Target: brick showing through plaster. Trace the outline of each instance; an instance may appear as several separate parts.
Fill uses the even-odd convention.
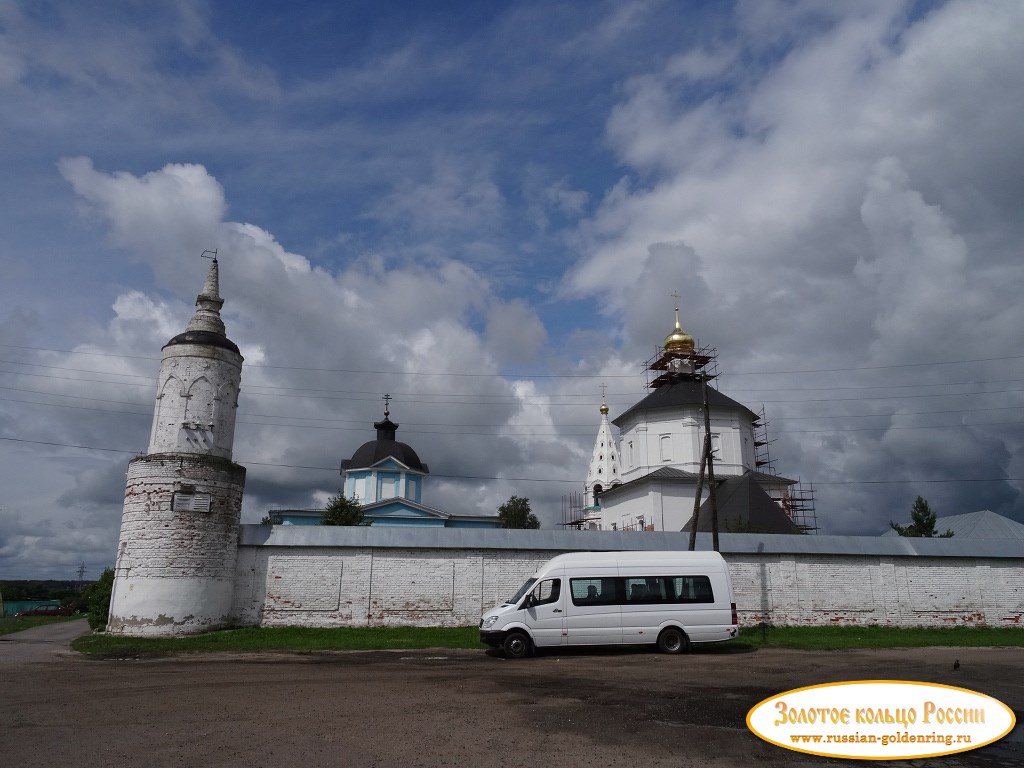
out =
[[[177,454],[138,456],[129,465],[108,628],[111,633],[167,635],[201,631],[231,623],[233,584],[237,569],[238,534],[245,469],[223,459]],[[175,492],[206,493],[211,496],[210,512],[173,512],[172,499]]]
[[[539,566],[558,553],[553,551],[427,548],[292,547],[243,545],[239,553],[233,616],[238,625],[362,626],[375,625],[446,626],[476,625],[483,612],[509,598]],[[895,557],[767,553],[763,554],[726,554],[741,624],[943,626],[972,625],[1021,626],[1024,621],[1024,559]]]

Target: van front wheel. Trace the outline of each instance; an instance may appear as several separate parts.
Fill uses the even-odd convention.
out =
[[[667,654],[679,654],[689,649],[689,641],[685,633],[679,629],[674,627],[668,627],[661,632],[657,641],[657,646],[660,651]]]
[[[508,634],[504,640],[503,645],[503,650],[507,658],[514,659],[518,659],[523,658],[528,655],[530,648],[530,643],[529,639],[524,633],[516,631]]]

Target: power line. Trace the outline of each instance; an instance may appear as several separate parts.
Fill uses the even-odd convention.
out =
[[[887,484],[1011,482],[1024,482],[1024,478],[1006,477],[993,478],[904,479],[900,480],[827,481],[823,482],[815,481],[814,485],[864,485]],[[552,482],[578,484],[580,479],[503,477],[499,476],[475,476],[431,473],[431,477],[465,480],[501,480],[519,482]],[[0,440],[23,443],[76,449],[142,455],[137,451],[32,440],[4,436],[0,436]],[[325,467],[313,465],[296,465],[250,461],[238,458],[238,464],[259,466],[338,472],[338,467]]]
[[[249,368],[262,369],[329,372],[334,373],[376,374],[406,376],[445,376],[479,378],[504,378],[508,376],[521,378],[570,379],[634,378],[637,374],[548,374],[544,373],[502,374],[447,372],[407,371],[364,369],[331,368],[258,364],[247,364]],[[762,371],[731,371],[724,375],[744,376],[761,375],[780,375],[902,369],[908,368],[1005,361],[1024,359],[1024,355],[994,357],[871,366],[860,366],[833,368]],[[22,349],[31,351],[157,361],[159,357],[147,356],[46,348],[0,343],[0,347]]]
[[[930,398],[958,397],[1024,393],[1024,389],[990,389],[985,391],[944,393],[928,393],[885,395],[879,394],[866,397],[846,397],[761,400],[762,404],[777,405],[813,403],[874,402],[884,400],[913,400]],[[550,397],[539,397],[526,399],[510,398],[498,400],[469,400],[453,401],[435,399],[452,395],[428,394],[404,399],[405,404],[418,404],[464,406],[475,405],[491,406],[509,404],[529,403],[531,399],[537,404],[563,408],[591,408],[592,403],[564,403]],[[86,396],[15,387],[0,386],[0,390],[4,390],[53,397],[59,397],[132,406],[141,404]],[[357,397],[340,395],[305,395],[303,400],[375,402],[380,399],[375,395],[368,397]],[[296,396],[277,393],[252,392],[244,388],[239,397],[285,397],[295,400]]]
[[[515,436],[520,429],[561,428],[556,432],[531,432],[531,436],[575,437],[592,435],[594,425],[567,423],[524,424],[467,424],[435,422],[406,422],[404,433],[411,434]],[[301,429],[328,429],[340,431],[366,432],[366,420],[324,418],[281,414],[247,413],[241,410],[236,424]],[[863,427],[838,427],[827,429],[773,429],[773,435],[856,432],[860,431],[938,429],[1010,425],[1024,423],[1020,421],[1001,420],[992,422],[961,423],[946,425],[927,425]],[[1003,407],[924,411],[888,414],[859,414],[844,416],[812,416],[778,417],[783,422],[812,419],[863,418],[882,418],[889,419],[914,415],[953,414],[1020,409],[1024,406],[1007,406]],[[146,417],[151,417],[151,410],[132,410],[101,408],[63,403],[50,403],[12,398],[0,397],[0,401],[59,408]],[[307,422],[329,422],[329,424],[285,423],[253,421],[258,418]],[[453,432],[455,427],[497,430],[490,432],[458,430]],[[445,429],[433,430],[415,429],[418,427],[439,427]],[[584,429],[584,432],[571,432],[567,429]],[[145,408],[144,404],[122,403]],[[120,401],[101,401],[116,404]],[[339,426],[348,423],[355,426]]]
[[[1005,379],[981,379],[958,381],[848,386],[818,386],[808,387],[796,386],[744,388],[730,388],[728,392],[827,391],[857,391],[883,389],[900,389],[963,386],[981,386],[993,384],[1016,383],[1024,381],[1020,378]],[[111,381],[18,371],[0,370],[0,373],[65,381],[78,381],[111,385],[138,386],[151,386],[157,384],[158,378],[137,374],[78,368],[0,359],[0,364],[16,365],[53,370],[142,379],[137,382]],[[348,390],[332,388],[294,387],[249,383],[245,390],[253,388],[292,392],[322,392],[340,394],[352,394],[379,395],[375,390]],[[481,393],[432,393],[395,391],[396,395],[402,396],[473,397],[484,396],[518,402],[518,398],[501,395],[485,395]],[[558,393],[555,397],[593,398],[595,393]],[[609,398],[635,396],[635,391],[606,393]],[[729,374],[721,374],[724,379]]]

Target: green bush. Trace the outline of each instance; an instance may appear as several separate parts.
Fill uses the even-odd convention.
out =
[[[114,576],[114,569],[106,568],[98,580],[89,586],[86,590],[86,598],[88,605],[87,621],[92,629],[102,631],[107,624]]]

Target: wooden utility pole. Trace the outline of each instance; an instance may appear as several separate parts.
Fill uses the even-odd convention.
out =
[[[705,473],[706,459],[709,449],[710,436],[706,432],[703,446],[697,484],[696,489],[689,541],[689,551],[694,551],[695,549],[697,531]]]
[[[710,411],[708,402],[707,383],[708,376],[706,372],[701,372],[703,406],[705,427],[704,463],[706,463],[711,505],[713,550],[717,552],[719,548],[718,513],[717,498],[714,471],[714,463],[710,425]]]

